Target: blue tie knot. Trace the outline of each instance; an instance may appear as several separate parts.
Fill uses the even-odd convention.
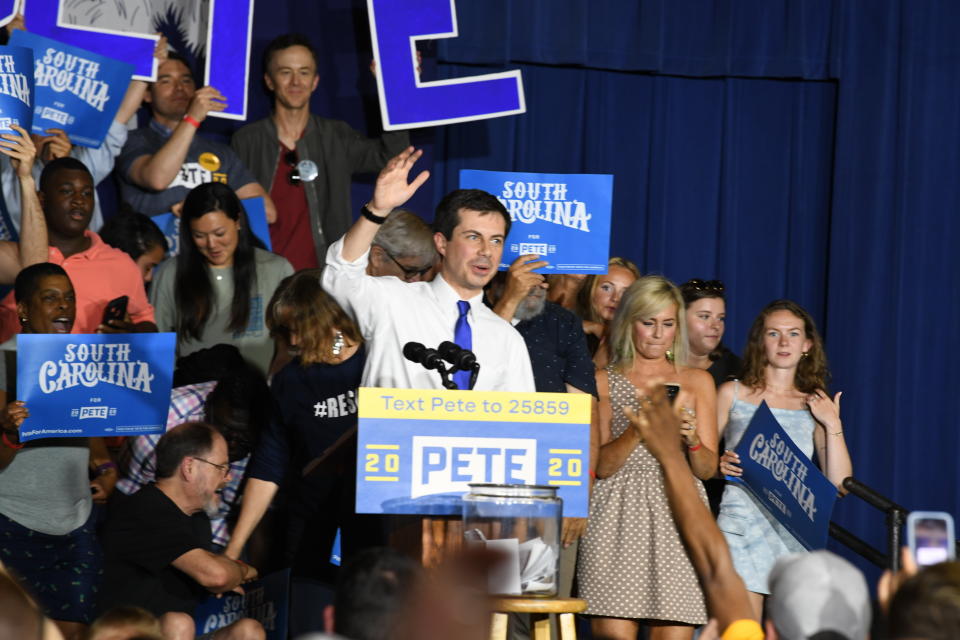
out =
[[[457,302],[459,314],[459,317],[462,318],[467,315],[470,309],[470,302],[461,300]]]

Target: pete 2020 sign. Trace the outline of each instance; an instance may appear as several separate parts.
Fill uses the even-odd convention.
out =
[[[470,170],[460,170],[460,187],[481,189],[495,195],[504,205],[511,217],[512,224],[499,268],[506,269],[520,255],[536,253],[551,264],[538,271],[544,273],[606,273],[608,268],[613,176],[604,174],[551,174]]]
[[[17,398],[25,402],[30,414],[20,428],[20,439],[26,441],[41,438],[139,435],[164,432],[170,400],[174,361],[175,333],[139,333],[135,334],[20,334],[17,338]]]
[[[460,515],[462,494],[469,492],[469,483],[535,484],[557,486],[565,517],[587,517],[590,413],[590,395],[584,394],[529,393],[363,388],[359,389],[359,426],[356,512],[361,513]]]
[[[35,86],[33,133],[45,135],[47,129],[58,128],[65,130],[73,143],[95,148],[101,145],[126,93],[134,65],[16,29],[10,39],[10,45],[28,47],[34,52]]]
[[[383,123],[386,130],[393,130],[475,120],[526,112],[520,70],[464,78],[421,82],[418,76],[414,40],[457,36],[455,0],[368,0],[368,15],[378,73],[377,78]],[[242,120],[246,117],[254,0],[209,0],[204,84],[216,87],[226,97],[227,107],[223,112],[210,112],[211,116]],[[0,0],[0,27],[12,20],[21,5],[31,32],[107,56],[133,62],[137,79],[154,80],[157,74],[153,52],[158,36],[71,25],[61,19],[61,0]],[[236,64],[242,60],[242,73]]]
[[[777,519],[808,550],[825,548],[830,520],[838,490],[798,447],[780,425],[764,400],[760,405],[735,450],[741,461],[743,484],[773,517]]]

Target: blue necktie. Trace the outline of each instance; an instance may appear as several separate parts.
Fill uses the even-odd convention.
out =
[[[455,327],[454,342],[463,349],[472,350],[472,332],[467,315],[470,309],[470,303],[466,301],[457,301],[458,311],[458,318]],[[470,371],[459,371],[453,374],[453,379],[460,390],[469,390]]]

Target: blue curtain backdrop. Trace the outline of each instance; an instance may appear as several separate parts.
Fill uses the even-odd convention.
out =
[[[728,342],[740,350],[749,324],[761,306],[775,297],[791,297],[811,309],[825,336],[834,374],[833,389],[844,391],[843,410],[856,476],[909,508],[941,509],[960,514],[955,397],[960,381],[953,359],[960,353],[960,263],[957,212],[960,199],[960,4],[931,0],[640,0],[633,2],[609,0],[458,1],[459,38],[423,45],[425,78],[470,75],[507,68],[522,68],[529,113],[521,116],[454,125],[416,133],[415,142],[427,146],[433,184],[411,206],[429,218],[438,196],[457,186],[460,168],[615,174],[612,252],[679,281],[695,276],[724,279],[730,289]],[[370,57],[365,2],[358,1],[256,1],[254,56],[274,35],[295,29],[312,35],[321,52],[321,88],[314,100],[316,111],[374,131],[378,115],[367,68]],[[836,519],[873,543],[883,545],[883,520],[878,514],[849,497],[838,504]],[[250,118],[265,116],[269,103],[255,86]],[[369,184],[355,189],[355,204],[369,195]]]

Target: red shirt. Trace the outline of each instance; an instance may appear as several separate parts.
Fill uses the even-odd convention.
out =
[[[154,310],[147,299],[141,271],[129,255],[104,243],[97,234],[88,230],[84,234],[91,239],[90,248],[65,258],[58,248],[51,246],[48,250],[48,261],[63,267],[72,282],[76,296],[76,318],[71,333],[94,333],[101,323],[104,310],[109,301],[123,295],[129,296],[128,311],[134,323],[146,321],[155,322]],[[0,303],[0,341],[5,341],[21,331],[13,293],[11,291]]]
[[[290,184],[289,176],[293,168],[286,162],[285,156],[292,151],[281,142],[279,157],[270,192],[271,197],[277,209],[277,221],[269,226],[273,252],[285,257],[297,271],[304,269],[319,267],[312,231],[307,200],[304,187],[300,184]]]

